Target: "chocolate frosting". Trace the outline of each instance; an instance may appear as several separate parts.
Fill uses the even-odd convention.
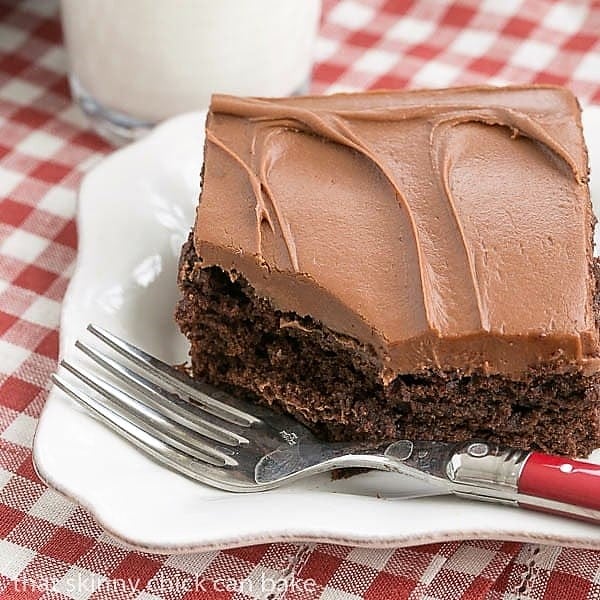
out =
[[[343,336],[350,336],[372,346],[381,359],[383,380],[391,381],[397,374],[455,370],[517,375],[540,365],[591,373],[600,369],[598,336],[592,311],[593,283],[591,268],[593,219],[587,184],[587,160],[577,101],[566,89],[537,86],[500,88],[484,87],[429,91],[391,92],[269,99],[214,95],[207,120],[204,182],[195,227],[195,247],[204,264],[242,272],[258,292],[279,309],[312,317]]]

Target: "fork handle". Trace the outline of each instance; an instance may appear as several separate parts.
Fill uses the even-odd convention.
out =
[[[531,509],[600,522],[600,465],[536,452],[531,452],[528,457],[521,471],[518,481],[519,505]]]
[[[459,446],[448,461],[447,475],[451,482],[452,491],[456,494],[474,499],[513,504],[529,509],[600,523],[600,465],[536,452],[526,452],[484,442],[475,441]]]

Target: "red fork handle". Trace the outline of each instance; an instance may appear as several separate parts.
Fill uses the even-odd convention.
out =
[[[532,452],[528,457],[523,467],[518,481],[519,505],[531,509],[598,522],[600,523],[600,465],[536,452]]]

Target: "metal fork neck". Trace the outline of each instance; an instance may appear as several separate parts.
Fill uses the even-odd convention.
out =
[[[499,501],[510,503],[516,503],[518,495],[518,484],[520,475],[530,453],[520,450],[510,449],[500,445],[481,441],[471,441],[458,447],[453,454],[447,464],[446,473],[452,492],[458,495],[470,497],[482,500]]]

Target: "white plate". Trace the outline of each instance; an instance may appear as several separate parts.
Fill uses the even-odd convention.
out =
[[[503,506],[467,501],[449,497],[398,500],[378,498],[376,493],[391,496],[397,482],[389,475],[371,473],[332,483],[327,475],[263,494],[243,495],[221,492],[186,479],[159,466],[84,413],[56,389],[52,389],[40,420],[34,444],[34,460],[40,476],[49,484],[85,506],[109,532],[134,546],[165,552],[200,550],[278,540],[317,540],[368,546],[395,546],[470,538],[485,538],[549,542],[600,548],[600,527]],[[61,354],[70,356],[73,343],[90,321],[106,327],[174,364],[186,360],[187,344],[176,328],[172,316],[178,293],[176,287],[176,266],[181,244],[192,224],[197,201],[202,154],[204,114],[183,115],[164,124],[145,139],[111,155],[87,175],[81,187],[78,218],[80,242],[77,267],[64,302],[60,338]],[[593,170],[600,174],[600,108],[585,111],[585,125]],[[600,201],[600,178],[595,178],[593,197]]]

